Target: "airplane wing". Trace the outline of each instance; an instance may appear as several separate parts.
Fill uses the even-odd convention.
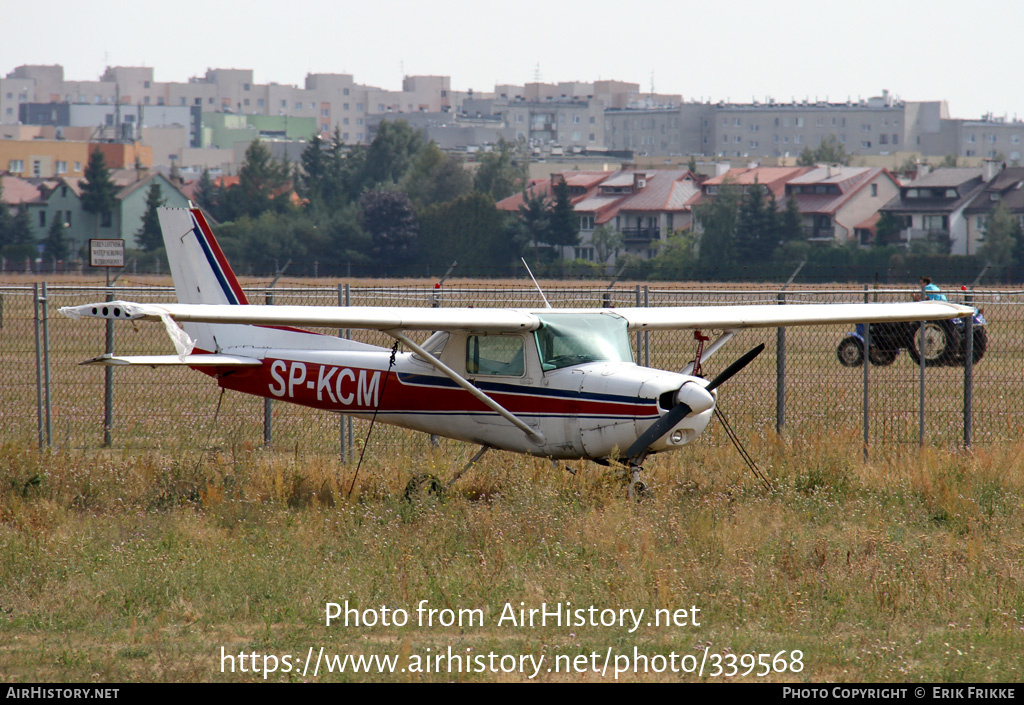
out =
[[[73,318],[93,317],[120,320],[172,320],[177,323],[209,323],[368,329],[373,330],[468,330],[486,332],[530,331],[540,327],[544,313],[577,314],[609,313],[625,318],[630,330],[716,329],[734,330],[743,328],[949,319],[973,315],[972,307],[938,301],[887,303],[863,303],[762,305],[730,305],[600,309],[594,308],[542,309],[297,306],[171,304],[144,304],[116,301],[61,308],[61,313]]]
[[[733,305],[633,308],[614,309],[613,311],[626,319],[631,330],[712,329],[730,330],[759,327],[782,327],[800,325],[846,324],[950,319],[974,315],[974,308],[940,301],[925,302],[809,304],[765,305]]]
[[[160,320],[168,316],[178,323],[209,323],[368,329],[373,330],[467,330],[497,332],[533,330],[540,326],[540,320],[524,310],[504,309],[337,306],[206,305],[200,304],[144,304],[116,301],[61,308],[61,313],[73,318],[108,318],[116,320]]]

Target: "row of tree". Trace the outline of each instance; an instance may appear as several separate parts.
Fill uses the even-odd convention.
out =
[[[496,275],[507,272],[518,257],[535,244],[552,244],[556,231],[563,242],[574,242],[578,232],[567,193],[553,205],[541,203],[542,223],[507,217],[493,204],[527,186],[527,162],[519,146],[502,141],[494,150],[480,155],[474,172],[467,171],[459,157],[443,152],[403,121],[385,121],[368,147],[345,145],[336,131],[331,141],[314,135],[295,165],[273,159],[265,145],[257,141],[248,148],[237,184],[227,187],[204,171],[196,190],[197,202],[220,224],[218,235],[229,257],[241,271],[263,274],[278,271],[288,260],[305,263],[305,273],[423,274],[459,259],[459,272]]]
[[[459,274],[499,276],[520,271],[519,258],[526,255],[543,274],[598,276],[606,274],[606,262],[624,247],[622,234],[604,225],[591,235],[597,261],[564,263],[560,258],[562,248],[578,244],[579,228],[566,183],[556,184],[549,196],[527,193],[527,158],[519,145],[501,142],[493,151],[480,155],[475,171],[467,171],[459,157],[445,153],[404,122],[385,121],[368,147],[344,145],[337,131],[329,141],[314,135],[296,164],[273,159],[264,142],[250,144],[237,183],[229,186],[204,171],[196,190],[196,200],[218,223],[218,236],[236,268],[243,273],[270,275],[292,260],[292,274],[422,275],[441,271],[458,259]],[[770,190],[756,184],[745,189],[724,183],[717,198],[696,208],[694,218],[700,228],[672,234],[654,259],[619,257],[629,275],[665,279],[728,279],[758,277],[758,272],[789,272],[796,261],[813,260],[825,266],[875,268],[901,254],[889,248],[867,255],[857,248],[811,248],[805,240],[797,203],[791,198],[780,211]],[[1024,263],[1024,231],[1016,218],[1001,206],[990,219],[982,257],[1001,264]],[[82,188],[82,205],[98,224],[114,210],[116,190],[100,151],[91,154]],[[0,254],[10,259],[34,257],[37,251],[24,205],[12,214],[0,208]],[[147,195],[147,207],[137,236],[143,268],[164,257],[156,210],[164,201],[155,180]],[[66,259],[71,255],[60,222],[53,222],[43,245],[46,258]],[[846,154],[838,140],[826,138],[817,150],[806,150],[800,160],[843,162]],[[494,202],[522,190],[524,201],[517,214],[498,211]],[[883,217],[878,231],[898,226]]]

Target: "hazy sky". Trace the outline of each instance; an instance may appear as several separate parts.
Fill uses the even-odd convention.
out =
[[[515,0],[499,3],[463,0],[330,0],[273,1],[179,0],[156,4],[131,0],[53,0],[42,5],[26,2],[11,3],[2,13],[7,30],[0,46],[0,76],[23,64],[62,64],[68,80],[96,80],[106,65],[153,66],[156,81],[184,81],[211,68],[252,68],[255,82],[302,85],[306,73],[351,73],[357,82],[397,91],[405,74],[449,74],[454,90],[492,91],[495,83],[553,82],[615,79],[639,83],[646,92],[653,81],[656,92],[731,101],[867,98],[886,90],[907,100],[947,99],[952,117],[976,118],[987,112],[1024,118],[1024,83],[1021,79],[1024,3],[1019,0],[726,0],[640,0]]]

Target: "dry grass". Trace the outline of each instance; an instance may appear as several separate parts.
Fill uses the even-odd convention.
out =
[[[219,650],[305,655],[310,646],[337,653],[413,654],[448,647],[479,652],[568,654],[618,652],[666,653],[803,651],[805,668],[798,674],[772,674],[771,679],[801,681],[1017,681],[1021,679],[1024,600],[1021,444],[969,454],[934,450],[877,457],[867,465],[835,444],[748,439],[773,481],[772,491],[761,488],[730,453],[705,442],[650,464],[655,499],[634,505],[607,472],[592,466],[573,476],[542,461],[505,454],[491,454],[443,500],[403,501],[403,485],[415,471],[449,475],[467,449],[455,443],[411,447],[399,457],[376,457],[362,470],[352,498],[346,495],[353,471],[327,458],[241,449],[204,455],[89,451],[43,455],[12,445],[0,449],[0,655],[5,679],[18,681],[247,680],[253,675],[219,673]],[[542,602],[618,608],[701,608],[701,627],[626,629],[599,627],[523,629],[495,625],[506,601],[538,608]],[[363,609],[384,605],[411,610],[424,598],[434,607],[483,609],[484,628],[324,627],[325,603],[349,601]],[[426,679],[518,680],[521,675],[428,675]],[[596,680],[594,675],[543,674],[540,679]],[[692,680],[693,676],[647,674],[641,679]],[[321,680],[387,678],[331,674]]]

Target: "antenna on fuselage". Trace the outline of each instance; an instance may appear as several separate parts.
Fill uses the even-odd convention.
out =
[[[532,273],[525,259],[526,258],[520,258],[539,292],[547,308],[552,308],[549,302],[539,284]]]

